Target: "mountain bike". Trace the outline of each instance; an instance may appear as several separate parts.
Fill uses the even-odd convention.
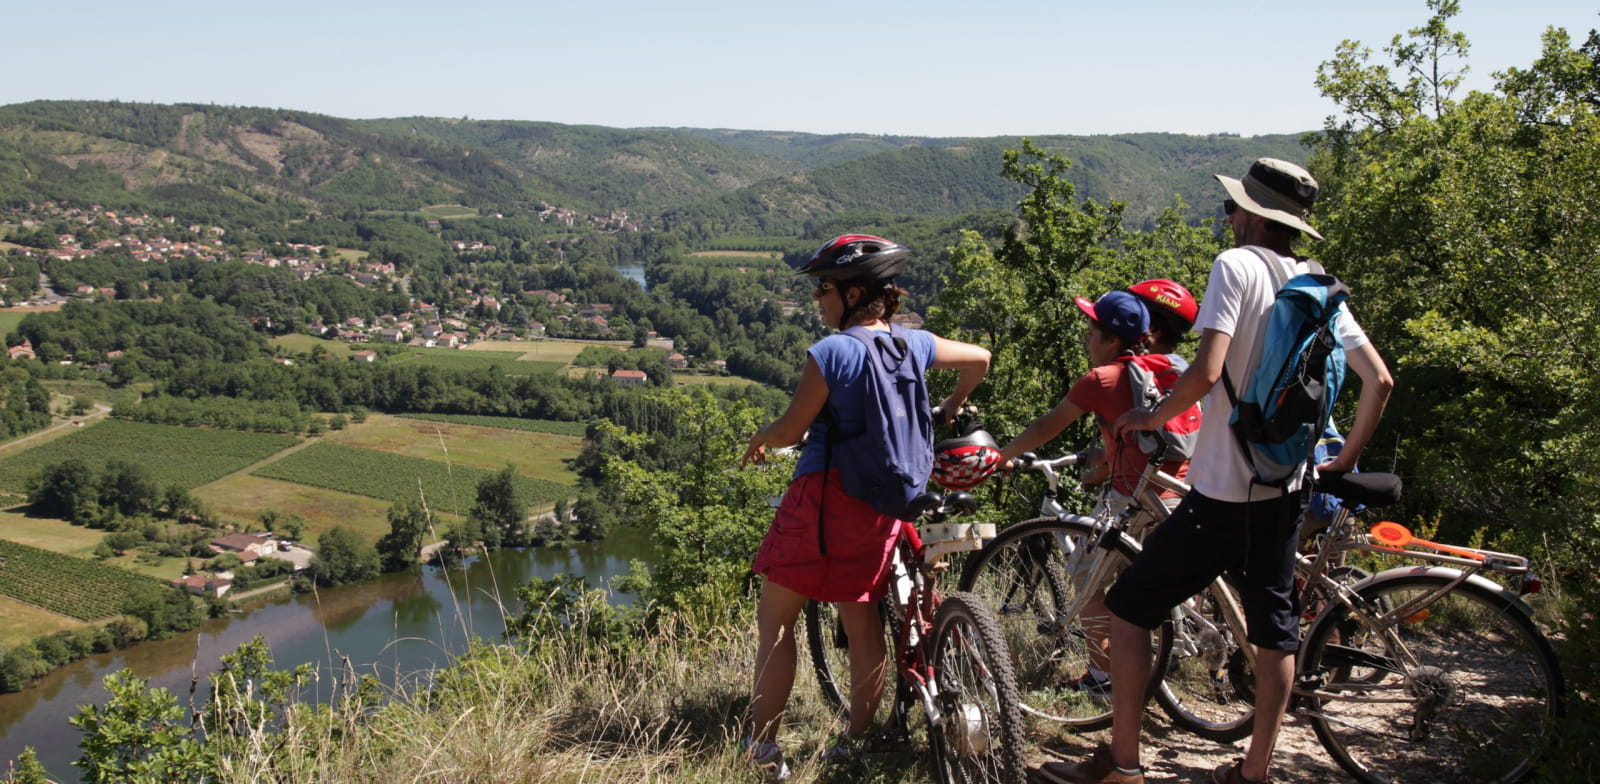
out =
[[[1561,714],[1565,687],[1553,650],[1518,594],[1484,576],[1496,573],[1529,586],[1528,560],[1518,555],[1418,540],[1396,523],[1381,522],[1365,530],[1361,514],[1398,501],[1401,483],[1393,474],[1370,473],[1321,476],[1314,487],[1340,499],[1339,512],[1296,559],[1302,606],[1307,612],[1289,712],[1306,720],[1335,761],[1360,781],[1381,784],[1464,776],[1473,781],[1516,782],[1531,776],[1554,719]],[[1088,522],[1069,514],[1006,529],[969,563],[961,585],[974,590],[986,582],[1003,590],[976,592],[1006,601],[1001,618],[1033,619],[1035,647],[1066,663],[1054,669],[1069,672],[1082,661],[1083,624],[1073,615],[1084,603],[1061,577],[1086,541],[1099,562],[1134,556],[1139,546],[1119,531],[1129,509]],[[1242,612],[1232,590],[1222,578],[1177,608],[1157,636],[1156,698],[1175,723],[1209,738],[1231,742],[1253,730],[1254,648],[1247,644]],[[1354,551],[1398,555],[1425,562],[1368,575],[1346,561]],[[1132,504],[1150,504],[1148,485],[1177,489],[1181,484],[1151,465]],[[1105,720],[1087,708],[1066,718],[1097,726]],[[1049,472],[1071,460],[1033,461],[1033,468]],[[1026,701],[1037,697],[1026,674],[1020,678]]]
[[[1517,582],[1522,591],[1533,586],[1526,557],[1484,549],[1452,546],[1418,539],[1397,523],[1379,522],[1363,532],[1354,509],[1362,503],[1374,508],[1399,499],[1399,481],[1390,474],[1353,474],[1319,478],[1317,488],[1345,499],[1343,510],[1314,558],[1300,556],[1300,575],[1326,602],[1304,635],[1290,710],[1309,720],[1320,741],[1340,765],[1360,781],[1381,784],[1441,778],[1489,782],[1519,782],[1533,775],[1548,735],[1563,709],[1566,688],[1554,651],[1519,594],[1484,576],[1491,573]],[[1349,586],[1330,575],[1347,551],[1398,554],[1426,563],[1388,569]]]
[[[1093,648],[1109,639],[1109,614],[1085,615],[1085,609],[1139,551],[1137,520],[1165,518],[1159,487],[1185,492],[1183,482],[1161,471],[1159,457],[1152,460],[1130,498],[1111,504],[1102,503],[1094,516],[1069,513],[1059,501],[1061,470],[1083,462],[1082,453],[1046,459],[1029,452],[1018,458],[1018,474],[1027,469],[1043,474],[1047,484],[1039,505],[1040,517],[1008,527],[980,551],[967,557],[959,585],[994,610],[1014,659],[1023,711],[1038,718],[1086,731],[1103,728],[1112,722],[1108,691],[1078,688],[1073,685],[1089,668]],[[1144,685],[1146,696],[1162,697],[1162,678],[1173,650],[1199,650],[1199,645],[1173,640],[1179,627],[1168,621],[1159,628],[1152,650],[1151,681]]]
[[[890,589],[880,604],[896,676],[893,697],[888,703],[887,728],[898,740],[926,742],[935,783],[1020,782],[1025,779],[1024,728],[1011,661],[992,612],[973,596],[961,592],[941,596],[935,587],[947,555],[981,549],[984,540],[993,534],[993,525],[946,522],[950,518],[974,513],[977,502],[968,492],[941,494],[927,493],[912,502],[912,510],[920,525],[904,524],[894,550]],[[831,604],[808,602],[804,613],[808,645],[816,675],[827,700],[842,712],[848,704],[848,640]]]

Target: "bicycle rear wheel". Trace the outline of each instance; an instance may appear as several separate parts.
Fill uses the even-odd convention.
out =
[[[840,621],[837,610],[832,603],[808,601],[803,612],[809,653],[813,669],[824,699],[843,717],[847,717],[849,705],[850,671],[848,638]],[[886,600],[879,603],[880,616],[884,618],[884,632],[886,639],[886,649],[891,658],[895,655],[898,625],[893,616],[890,604]],[[888,665],[890,674],[895,673],[892,658]]]
[[[936,781],[952,784],[1018,782],[1024,780],[1025,771],[1023,719],[1013,670],[996,620],[986,606],[969,594],[957,593],[944,597],[935,616],[931,652],[942,726],[929,728],[930,759]]]
[[[1110,615],[1068,617],[1078,599],[1079,588],[1072,575],[1086,575],[1096,553],[1128,562],[1137,554],[1124,538],[1116,538],[1114,551],[1109,552],[1088,546],[1093,527],[1077,520],[1041,518],[1009,527],[966,561],[959,586],[992,611],[1014,665],[1023,712],[1087,732],[1111,724],[1110,696],[1074,689],[1071,685],[1088,670],[1091,646],[1109,638]],[[1170,625],[1164,624],[1154,650],[1151,682],[1145,686],[1147,695],[1153,691],[1171,635]]]
[[[1341,766],[1360,781],[1378,784],[1448,779],[1479,782],[1518,782],[1532,776],[1541,749],[1561,708],[1565,688],[1551,645],[1508,591],[1462,582],[1430,605],[1395,620],[1391,628],[1416,666],[1407,666],[1377,632],[1364,626],[1349,608],[1337,608],[1312,628],[1300,669],[1301,686],[1315,686],[1316,694],[1302,698],[1318,738]],[[1449,585],[1445,575],[1402,575],[1375,582],[1359,591],[1363,607],[1377,614]]]
[[[1221,611],[1215,584],[1175,610],[1173,641],[1168,665],[1156,693],[1158,703],[1175,724],[1202,737],[1223,742],[1232,742],[1248,736],[1253,732],[1254,707],[1254,676],[1242,646],[1247,645],[1243,629],[1235,629]]]

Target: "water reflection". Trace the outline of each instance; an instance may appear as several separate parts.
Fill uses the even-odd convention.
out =
[[[567,549],[499,551],[490,558],[479,557],[448,573],[430,567],[381,577],[365,583],[293,596],[281,596],[252,604],[225,618],[205,620],[197,631],[168,640],[142,643],[127,650],[92,656],[54,672],[24,692],[0,695],[0,771],[27,746],[34,746],[51,777],[67,784],[77,782],[78,733],[66,723],[80,705],[101,702],[108,696],[100,684],[105,675],[124,668],[177,695],[183,705],[203,698],[205,676],[216,668],[221,657],[261,634],[280,670],[308,662],[319,670],[314,697],[325,697],[335,682],[350,674],[374,674],[388,685],[410,686],[464,651],[471,638],[501,639],[505,617],[522,611],[514,590],[534,577],[549,578],[564,573],[585,576],[593,584],[604,584],[627,572],[631,559],[650,559],[646,533],[624,528],[603,542]]]

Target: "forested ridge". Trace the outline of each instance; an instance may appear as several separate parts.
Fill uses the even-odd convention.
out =
[[[133,204],[177,204],[268,219],[246,236],[280,244],[316,237],[395,263],[396,279],[377,286],[305,281],[235,263],[173,262],[163,274],[129,260],[76,266],[13,260],[13,278],[73,276],[133,295],[31,316],[16,327],[46,356],[106,357],[111,378],[171,399],[293,400],[301,408],[537,417],[586,422],[581,507],[592,520],[622,508],[651,530],[662,559],[627,581],[640,600],[620,609],[579,580],[538,581],[518,591],[530,608],[418,693],[388,694],[366,684],[343,684],[324,710],[301,702],[308,672],[273,672],[263,645],[241,648],[211,702],[186,724],[175,700],[124,674],[108,684],[113,700],[79,718],[102,745],[86,754],[107,777],[203,772],[210,781],[247,781],[266,759],[283,774],[330,781],[563,780],[595,776],[721,781],[747,772],[733,747],[748,700],[745,665],[755,580],[748,568],[789,470],[740,468],[740,449],[793,387],[805,344],[821,333],[793,277],[767,253],[797,263],[825,236],[852,230],[879,232],[917,249],[908,300],[936,332],[989,347],[995,363],[976,396],[988,428],[1003,439],[1052,406],[1087,365],[1074,301],[1150,277],[1175,278],[1202,298],[1212,257],[1229,243],[1215,223],[1223,196],[1211,174],[1239,174],[1259,155],[1304,161],[1323,187],[1312,221],[1328,239],[1300,246],[1351,286],[1351,306],[1398,382],[1363,468],[1399,473],[1406,496],[1384,514],[1435,540],[1527,554],[1547,589],[1525,599],[1560,653],[1569,688],[1537,780],[1562,784],[1596,781],[1600,729],[1600,591],[1589,577],[1600,554],[1600,463],[1589,440],[1600,428],[1600,310],[1589,295],[1600,249],[1600,35],[1548,31],[1539,60],[1496,72],[1491,90],[1461,90],[1468,41],[1450,28],[1457,1],[1428,0],[1426,22],[1376,49],[1347,41],[1313,75],[1339,113],[1306,139],[1140,135],[959,140],[682,129],[628,131],[456,120],[347,121],[244,109],[81,104],[0,106],[0,196],[14,204],[48,192],[111,195]],[[421,293],[470,316],[484,332],[552,319],[547,288],[584,306],[607,304],[616,329],[643,344],[651,331],[773,388],[710,392],[673,387],[661,359],[645,352],[585,361],[638,364],[651,383],[633,391],[548,374],[330,362],[313,352],[294,368],[269,363],[266,335],[336,315],[384,315]],[[470,206],[657,210],[638,231],[558,231],[525,215],[424,220],[372,210],[414,210],[435,195]],[[382,137],[345,163],[330,148],[282,187],[245,127],[280,140],[309,127],[326,138]],[[993,482],[978,490],[982,517],[1002,524],[1034,516],[1032,504]],[[139,180],[139,152],[180,136],[205,154]],[[7,377],[9,401],[37,398],[36,380],[69,371],[30,359]],[[866,780],[919,782],[916,763],[888,757],[866,763]],[[794,719],[805,748],[822,747],[832,716],[812,705]],[[601,183],[577,180],[580,166],[626,158],[631,169]],[[649,292],[618,280],[610,263],[644,261]],[[1081,449],[1099,436],[1086,422],[1045,449]],[[133,130],[72,120],[75,112],[132,115]],[[680,171],[640,174],[667,149],[688,161]],[[438,155],[459,165],[398,169],[397,157]],[[490,237],[492,247],[474,255],[450,250],[450,241]],[[1334,418],[1346,426],[1359,389],[1352,381]],[[450,179],[476,166],[487,174],[470,189]],[[832,780],[820,766],[802,765],[797,780]],[[215,136],[183,129],[214,113]],[[308,223],[286,223],[297,211],[334,211]],[[128,726],[163,728],[160,736],[117,734]],[[612,202],[642,183],[646,201]],[[930,385],[936,397],[953,379],[936,371]]]
[[[351,215],[370,210],[414,210],[430,204],[462,204],[478,212],[526,215],[562,208],[589,214],[625,213],[637,226],[694,226],[702,234],[717,234],[718,227],[745,232],[799,232],[807,221],[849,211],[928,216],[1011,208],[1021,191],[993,177],[1004,149],[1016,146],[1018,138],[959,139],[841,136],[750,131],[726,133],[688,129],[620,129],[532,122],[434,118],[353,120],[290,110],[191,104],[38,101],[0,107],[0,205],[45,200],[93,203],[258,228],[311,215]],[[1113,136],[1040,136],[1035,143],[1079,162],[1071,177],[1087,194],[1129,202],[1131,220],[1147,221],[1177,193],[1191,204],[1204,194],[1210,171],[1227,170],[1260,153],[1300,158],[1294,136],[1258,137],[1133,134]]]

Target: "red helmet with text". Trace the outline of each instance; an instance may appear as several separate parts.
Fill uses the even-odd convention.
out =
[[[999,467],[1001,455],[997,444],[991,435],[983,430],[976,430],[962,436],[943,440],[934,445],[934,461],[931,476],[932,481],[949,490],[968,490],[981,484]]]
[[[910,253],[908,248],[877,236],[861,234],[848,234],[829,239],[797,272],[837,281],[862,279],[886,281],[899,275],[904,268]]]
[[[1185,331],[1192,328],[1198,313],[1198,306],[1194,298],[1186,288],[1172,280],[1164,279],[1150,279],[1130,286],[1127,290],[1144,300],[1151,308],[1152,313],[1165,313],[1175,317]]]

